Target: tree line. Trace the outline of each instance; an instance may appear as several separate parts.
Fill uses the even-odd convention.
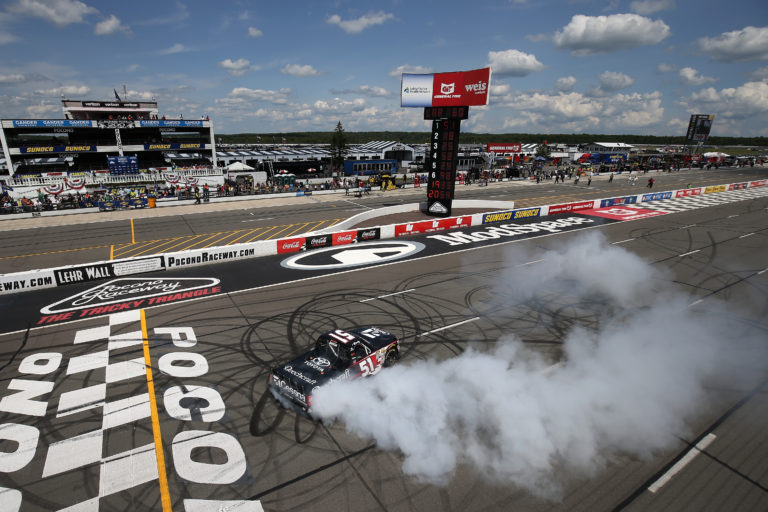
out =
[[[515,142],[540,144],[545,141],[549,143],[560,143],[574,145],[595,142],[620,142],[629,144],[668,145],[684,145],[686,136],[666,136],[625,134],[621,135],[591,134],[537,134],[519,133],[497,134],[462,132],[460,136],[460,144],[511,143]],[[287,144],[332,144],[335,131],[323,132],[244,133],[218,135],[222,142],[228,144],[256,144],[259,136],[262,143],[268,144],[273,143],[280,144],[284,138]],[[345,132],[346,144],[362,144],[372,141],[395,141],[407,144],[424,144],[429,141],[430,132],[379,131],[375,132]],[[711,136],[707,142],[707,146],[748,146],[763,147],[768,146],[768,137],[731,137]]]

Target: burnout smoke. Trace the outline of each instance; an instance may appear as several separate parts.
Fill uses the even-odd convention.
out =
[[[564,366],[548,369],[549,364],[509,333],[489,352],[470,349],[449,360],[408,361],[368,379],[325,385],[313,395],[313,411],[319,417],[340,419],[352,433],[375,439],[380,448],[398,450],[404,455],[403,472],[434,483],[446,483],[459,464],[468,464],[492,481],[513,483],[541,495],[553,495],[560,487],[554,476],[563,468],[591,475],[616,455],[647,456],[685,434],[685,421],[695,410],[703,391],[703,381],[716,366],[722,332],[715,321],[691,315],[685,299],[661,288],[662,276],[635,255],[608,243],[598,234],[590,234],[566,245],[563,249],[539,254],[536,270],[513,264],[497,285],[507,299],[511,294],[521,300],[535,296],[542,288],[564,286],[576,298],[599,295],[611,304],[612,313],[597,330],[574,326],[563,340]]]

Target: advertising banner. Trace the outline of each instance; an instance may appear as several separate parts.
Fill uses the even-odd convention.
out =
[[[723,192],[727,190],[727,185],[720,185],[716,186],[710,186],[705,188],[704,190],[704,194]]]
[[[751,181],[749,187],[755,187],[766,186],[766,185],[768,182],[768,180],[759,180],[755,181]]]
[[[381,229],[377,227],[375,228],[361,229],[357,231],[357,241],[360,242],[375,240],[381,239]]]
[[[700,115],[691,115],[686,135],[686,143],[701,142],[706,142],[710,133],[712,123],[714,119],[714,115]]]
[[[395,226],[395,237],[406,236],[406,235],[424,233],[471,226],[472,216],[464,216],[444,219],[401,224]]]
[[[324,234],[322,235],[318,235],[306,237],[305,242],[305,249],[308,250],[322,248],[331,246],[332,242],[332,234]]]
[[[138,126],[143,127],[202,127],[204,121],[200,120],[142,120],[138,122]]]
[[[740,190],[748,188],[749,183],[748,182],[745,182],[741,183],[730,184],[728,187],[728,191],[735,190]]]
[[[64,145],[60,146],[46,146],[24,147],[19,148],[20,153],[25,154],[56,153],[79,152],[93,152],[97,150],[97,146],[93,145]]]
[[[355,243],[357,240],[358,231],[347,231],[345,232],[332,233],[332,245],[334,246]]]
[[[676,199],[677,198],[694,196],[703,194],[702,193],[702,189],[700,188],[694,188],[690,189],[687,189],[677,190],[675,194]]]
[[[474,70],[445,73],[427,74],[417,74],[403,73],[401,79],[401,107],[460,106],[487,105],[489,100],[491,73],[490,67]]]
[[[637,196],[628,196],[624,197],[620,197],[601,200],[600,207],[606,207],[618,205],[631,204],[635,204],[637,200]]]
[[[32,271],[15,273],[0,275],[0,294],[7,294],[44,288],[49,288],[57,286],[54,275],[53,270],[38,270]]]
[[[668,199],[672,197],[672,191],[668,191],[666,192],[660,192],[656,193],[644,194],[641,199],[641,202],[646,202],[660,200]]]
[[[577,202],[550,206],[548,212],[551,215],[559,213],[569,212],[573,212],[581,210],[590,209],[594,207],[594,201],[584,201],[580,202]]]
[[[205,149],[207,144],[193,143],[167,143],[165,144],[145,144],[144,147],[145,150],[172,150],[195,149]]]
[[[299,237],[295,238],[283,239],[277,241],[277,253],[281,254],[293,252],[297,252],[301,251],[305,249],[305,237]]]
[[[493,152],[497,154],[508,153],[520,153],[522,145],[521,143],[488,143],[486,149],[487,152]]]
[[[541,208],[528,208],[526,209],[522,209],[507,211],[484,214],[482,220],[482,224],[521,219],[521,218],[540,217]]]
[[[93,127],[95,122],[88,120],[65,120],[61,119],[59,120],[12,120],[12,126],[15,128],[25,128],[48,127]]]

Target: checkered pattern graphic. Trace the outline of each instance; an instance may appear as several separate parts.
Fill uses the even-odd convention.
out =
[[[68,422],[67,437],[49,444],[45,457],[42,478],[54,478],[76,470],[92,481],[84,491],[94,495],[78,495],[72,497],[82,501],[59,510],[70,512],[95,512],[122,491],[146,484],[157,487],[158,469],[152,433],[150,406],[142,347],[142,335],[140,327],[140,312],[136,310],[109,316],[108,324],[78,331],[75,335],[74,344],[91,348],[85,354],[70,358],[66,370],[67,376],[86,377],[87,386],[60,393],[55,418]],[[101,426],[93,422],[93,412],[101,412]],[[142,494],[157,492],[148,487]],[[89,413],[90,421],[79,421]],[[85,431],[75,434],[77,427]]]
[[[627,205],[628,207],[633,208],[653,210],[668,213],[680,212],[746,200],[768,196],[768,187],[757,187],[746,189],[729,191],[678,198],[638,203],[633,205]]]

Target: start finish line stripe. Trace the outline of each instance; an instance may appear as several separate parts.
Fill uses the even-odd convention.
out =
[[[150,406],[150,410],[154,442],[157,461],[158,476],[163,512],[172,512],[172,507],[165,464],[157,406],[154,387],[148,338],[145,310],[141,308],[140,313],[140,317],[143,349]]]

